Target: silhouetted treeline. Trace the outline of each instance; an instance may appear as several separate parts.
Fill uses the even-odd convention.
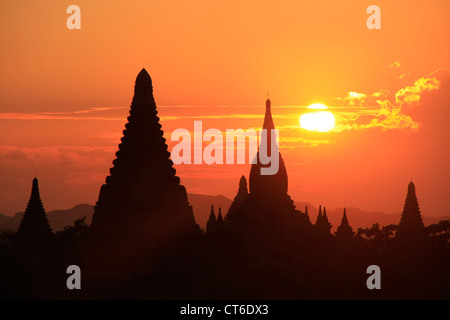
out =
[[[370,228],[360,229],[350,239],[342,239],[333,235],[325,237],[312,229],[301,232],[295,229],[275,230],[268,228],[249,233],[223,229],[221,234],[204,234],[200,241],[185,242],[180,246],[173,245],[171,250],[154,256],[143,256],[141,265],[122,277],[99,280],[81,265],[82,275],[82,289],[71,291],[66,288],[66,268],[81,261],[80,245],[89,231],[84,220],[77,220],[74,224],[55,234],[45,249],[33,246],[24,246],[15,240],[16,233],[0,232],[0,249],[1,299],[97,299],[101,298],[142,299],[358,299],[449,299],[450,277],[447,270],[450,260],[450,220],[427,226],[427,239],[418,241],[404,241],[395,237],[396,225],[381,227],[376,224]],[[382,290],[369,290],[366,286],[366,268],[373,263],[381,268]],[[106,273],[109,266],[103,265]]]

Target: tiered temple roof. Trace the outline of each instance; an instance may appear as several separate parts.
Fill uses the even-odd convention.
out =
[[[92,223],[93,234],[102,234],[102,238],[107,238],[106,233],[115,238],[120,234],[124,237],[137,237],[143,239],[161,234],[173,235],[196,232],[200,230],[194,219],[192,208],[189,204],[185,187],[181,185],[174,169],[160,123],[153,94],[152,80],[146,70],[142,69],[136,78],[134,94],[127,123],[113,164],[105,183],[101,188]]]
[[[32,189],[30,198],[23,217],[20,224],[17,235],[18,235],[19,239],[25,240],[36,241],[42,240],[52,235],[52,231],[50,227],[46,213],[40,196],[38,183],[38,179],[34,177],[32,184]]]
[[[344,239],[344,238],[348,239],[354,236],[354,232],[348,221],[348,219],[346,213],[346,208],[344,208],[343,216],[340,224],[336,231],[336,237],[338,237]]]
[[[411,181],[408,186],[408,190],[404,206],[397,233],[398,237],[405,237],[412,238],[423,237],[425,234],[425,228],[422,219],[417,198],[415,190],[415,184]]]

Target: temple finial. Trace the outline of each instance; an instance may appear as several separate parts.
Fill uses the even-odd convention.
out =
[[[152,95],[153,91],[152,82],[150,75],[148,73],[145,68],[143,68],[138,75],[136,79],[135,86],[135,95],[143,96]]]

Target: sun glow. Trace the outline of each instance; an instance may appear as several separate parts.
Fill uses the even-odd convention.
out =
[[[322,104],[318,103],[313,103],[315,104],[310,104],[312,105],[308,106],[308,109],[312,109],[321,110],[327,109],[328,107]]]
[[[300,124],[301,128],[311,131],[327,132],[333,129],[335,122],[335,118],[332,112],[328,111],[315,111],[313,112],[305,113],[300,116]],[[309,106],[308,109],[323,110],[327,109],[326,105],[316,103]]]

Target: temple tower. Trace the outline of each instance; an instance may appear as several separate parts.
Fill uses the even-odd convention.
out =
[[[263,126],[264,131],[262,132],[259,146],[254,163],[252,164],[249,177],[249,186],[250,192],[245,197],[245,180],[241,177],[240,188],[238,193],[226,219],[229,224],[238,226],[248,231],[256,226],[263,229],[278,227],[283,228],[290,228],[295,225],[301,224],[308,225],[308,220],[305,215],[296,209],[293,201],[288,194],[288,180],[286,168],[276,140],[275,129],[271,111],[271,101],[267,98]],[[274,167],[273,163],[264,164],[261,160],[261,154],[264,149],[270,159],[277,158],[274,152],[278,152],[278,170],[272,174],[264,174],[261,169],[265,168]],[[245,199],[239,207],[238,204],[245,198]]]
[[[129,117],[114,160],[105,184],[101,187],[91,227],[92,235],[99,235],[103,238],[137,239],[141,244],[162,236],[169,236],[173,237],[201,232],[194,219],[192,208],[188,202],[186,188],[180,184],[180,180],[176,174],[160,124],[153,93],[152,80],[146,70],[142,69],[136,79]]]
[[[221,207],[219,207],[219,211],[217,219],[217,223],[218,225],[223,224],[224,220],[222,214]]]
[[[49,224],[39,192],[38,179],[34,177],[32,184],[32,189],[30,197],[24,214],[19,227],[17,234],[18,239],[32,242],[47,239],[52,236],[52,231]]]
[[[304,211],[306,222],[307,220],[308,225],[312,225],[311,222],[308,211],[308,206],[305,206],[305,213]]]
[[[353,229],[352,228],[349,224],[346,213],[346,208],[344,208],[343,216],[340,224],[335,233],[337,238],[346,239],[350,239],[353,237],[354,233]]]
[[[317,228],[319,228],[322,222],[322,208],[320,204],[319,207],[319,211],[316,219],[315,226]]]
[[[207,223],[206,230],[207,232],[211,232],[215,229],[217,222],[214,210],[214,205],[211,205],[211,210]]]
[[[259,195],[279,196],[287,195],[288,187],[288,179],[285,164],[280,152],[279,153],[279,164],[278,171],[272,175],[265,175],[261,174],[261,168],[267,167],[271,164],[262,164],[261,161],[260,150],[262,146],[267,146],[267,155],[271,156],[272,152],[279,151],[277,146],[273,146],[273,137],[275,137],[274,124],[271,111],[271,101],[267,98],[265,116],[263,126],[265,130],[261,136],[260,146],[256,156],[256,163],[252,164],[249,180],[250,188],[250,193]]]
[[[231,217],[237,212],[238,212],[244,203],[246,198],[247,198],[248,194],[247,180],[246,179],[243,175],[240,179],[238,191],[228,211],[226,220],[227,218],[231,216]]]
[[[398,229],[397,233],[397,237],[408,238],[412,238],[423,237],[425,234],[425,228],[422,219],[417,198],[415,190],[415,184],[411,181],[408,186],[408,190],[403,210]]]

